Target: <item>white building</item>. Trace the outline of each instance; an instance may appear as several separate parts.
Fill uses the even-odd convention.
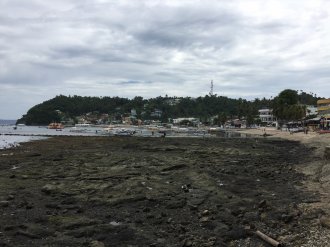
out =
[[[317,115],[318,113],[318,108],[316,106],[308,105],[306,107],[306,116]]]
[[[195,123],[199,123],[199,119],[195,118],[191,118],[193,117],[189,118],[181,118],[173,119],[173,124],[179,124],[183,121],[189,121]]]
[[[259,115],[259,119],[260,117],[261,122],[265,123],[270,124],[276,123],[276,119],[273,115],[273,110],[268,108],[264,108],[259,110],[258,109]]]

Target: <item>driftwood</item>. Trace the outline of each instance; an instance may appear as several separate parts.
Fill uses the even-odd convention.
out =
[[[271,245],[275,247],[281,247],[282,245],[280,243],[273,239],[269,237],[263,233],[257,230],[255,233],[256,235]]]

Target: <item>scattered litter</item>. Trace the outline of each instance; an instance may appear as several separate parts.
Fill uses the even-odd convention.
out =
[[[12,153],[7,153],[9,154],[6,153],[4,154],[0,154],[3,156],[12,156],[14,154]]]
[[[111,220],[110,225],[115,226],[120,226],[121,224],[121,223],[116,221],[112,221]]]

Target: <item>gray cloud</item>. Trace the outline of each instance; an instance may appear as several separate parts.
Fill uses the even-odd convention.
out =
[[[192,96],[194,97],[208,93],[211,78],[215,84],[215,92],[219,95],[248,98],[276,96],[284,88],[302,89],[326,97],[330,97],[330,89],[327,85],[329,80],[330,35],[328,31],[330,2],[324,0],[312,1],[245,0],[221,1],[212,0],[202,1],[147,0],[135,1],[123,0],[119,1],[91,0],[76,1],[72,0],[60,0],[50,3],[40,0],[0,1],[0,105],[13,105],[12,109],[0,106],[0,118],[18,118],[32,106],[59,94],[133,97],[137,95],[152,97],[163,95]]]

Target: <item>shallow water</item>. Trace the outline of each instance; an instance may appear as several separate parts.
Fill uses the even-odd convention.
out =
[[[0,126],[0,149],[8,148],[17,146],[22,142],[27,142],[33,140],[39,140],[45,137],[54,136],[110,136],[114,134],[105,132],[104,128],[100,127],[68,127],[61,130],[49,129],[45,126],[21,126],[7,125],[5,126]],[[168,130],[166,130],[166,137],[194,137],[201,138],[199,137],[237,138],[250,138],[255,136],[247,134],[238,132],[228,131],[221,131],[211,134],[204,131],[199,130],[195,129],[184,132],[179,132]],[[145,128],[137,127],[133,127],[128,129],[135,132],[134,136],[141,137],[159,137],[163,136],[163,133]]]
[[[39,140],[44,139],[47,137],[37,136],[16,136],[0,135],[0,149],[5,149],[19,146],[19,143],[27,142],[35,140]]]
[[[55,129],[49,129],[44,126],[39,127],[37,126],[17,126],[15,130],[14,126],[7,125],[5,126],[0,126],[0,149],[3,149],[15,147],[19,145],[19,143],[32,141],[35,140],[39,140],[44,139],[49,136],[94,136],[101,132],[101,128],[91,128],[88,130],[81,129],[85,132],[75,133],[77,132],[70,132],[71,128],[66,128],[60,131],[56,131]]]

